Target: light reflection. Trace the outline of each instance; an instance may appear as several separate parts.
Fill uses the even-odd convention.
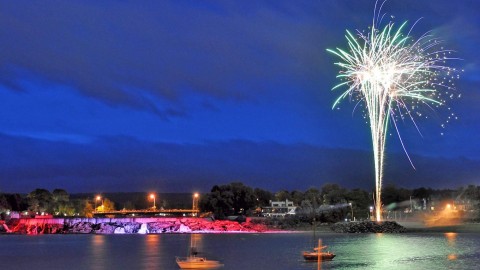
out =
[[[202,239],[203,235],[201,234],[191,234],[190,244],[190,248],[189,253],[195,252],[204,252],[203,250],[203,246]],[[187,254],[189,255],[191,254]]]
[[[91,247],[93,262],[96,262],[91,265],[92,269],[99,270],[107,269],[106,265],[105,264],[106,257],[105,236],[103,235],[92,235],[91,242]]]
[[[161,258],[160,260],[161,255],[160,244],[161,246],[160,236],[158,235],[153,234],[149,234],[145,236],[146,238],[144,242],[145,246],[144,250],[145,258],[146,259],[142,260],[144,265],[143,269],[152,269],[158,267],[161,263]]]
[[[451,246],[449,247],[453,248],[457,245],[456,244],[457,233],[452,232],[448,232],[444,234],[447,240],[448,246]],[[457,254],[454,252],[447,255],[447,259],[450,261],[457,260]]]
[[[455,254],[450,254],[447,256],[448,260],[453,261],[453,260],[457,260],[457,255]]]
[[[446,235],[445,236],[450,247],[451,246],[455,246],[456,242],[457,233],[453,232],[448,232],[444,234]]]

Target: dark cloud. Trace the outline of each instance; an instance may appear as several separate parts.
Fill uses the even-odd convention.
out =
[[[140,4],[136,1],[105,1],[102,5],[95,1],[62,1],[48,0],[38,4],[27,1],[3,2],[0,11],[0,66],[2,70],[0,78],[4,85],[18,87],[19,70],[24,70],[47,80],[52,83],[72,86],[86,95],[101,99],[112,104],[125,104],[155,111],[154,107],[163,107],[166,99],[171,106],[177,106],[184,95],[193,92],[217,98],[238,99],[251,98],[252,93],[266,87],[266,81],[282,77],[317,73],[312,68],[322,66],[318,62],[324,53],[324,46],[317,46],[329,29],[316,23],[315,14],[305,10],[293,10],[295,5],[291,4],[275,7],[268,4],[218,4],[217,10],[173,1],[153,1]],[[300,14],[290,15],[291,10]]]
[[[0,176],[2,180],[0,188],[4,191],[27,192],[38,187],[51,189],[61,187],[73,192],[114,191],[135,191],[158,190],[164,192],[188,192],[196,190],[207,191],[214,185],[234,181],[241,181],[249,185],[274,191],[282,189],[305,189],[312,186],[319,187],[326,183],[338,183],[347,187],[373,188],[373,171],[370,153],[366,151],[341,149],[321,148],[303,144],[280,144],[272,142],[233,141],[223,142],[210,142],[202,144],[182,144],[148,143],[125,137],[110,137],[91,143],[80,144],[39,140],[6,136],[0,136]],[[407,187],[454,187],[477,182],[476,177],[480,171],[480,162],[466,159],[443,159],[413,156],[418,170],[412,168],[403,154],[387,156],[385,182]]]

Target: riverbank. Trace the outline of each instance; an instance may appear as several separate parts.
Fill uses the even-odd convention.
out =
[[[285,233],[294,232],[303,232],[315,230],[318,233],[335,233],[335,231],[330,223],[317,223],[314,229],[312,224],[304,223],[296,224],[293,226],[287,222],[274,222],[263,219],[248,219],[244,222],[240,223],[236,221],[222,220],[215,220],[200,218],[171,218],[159,217],[157,218],[56,218],[38,219],[32,218],[12,219],[6,222],[0,220],[0,233],[7,234],[28,234],[32,235],[37,234],[145,234],[182,233],[264,233],[281,232]],[[403,221],[398,223],[406,229],[405,233],[445,233],[449,232],[462,233],[480,233],[480,223],[468,223],[450,224],[447,226],[426,226],[423,222],[417,221]]]
[[[59,218],[37,219],[31,218],[25,219],[13,219],[0,225],[0,232],[11,234],[27,234],[31,235],[42,234],[144,234],[151,233],[155,234],[168,233],[251,233],[268,232],[269,228],[263,224],[253,223],[248,220],[242,223],[234,221],[222,220],[214,220],[199,218]]]

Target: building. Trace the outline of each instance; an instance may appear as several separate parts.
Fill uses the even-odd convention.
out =
[[[294,206],[293,202],[288,200],[282,201],[270,201],[270,206],[268,207],[262,207],[261,211],[261,215],[267,217],[284,217],[287,215],[295,215],[295,212],[297,207],[295,206]]]

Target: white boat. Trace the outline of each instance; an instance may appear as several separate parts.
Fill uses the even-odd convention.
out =
[[[221,267],[223,267],[223,264],[222,264],[218,261],[213,260],[209,260],[204,257],[188,256],[190,257],[176,257],[176,261],[178,265],[181,269],[213,269]]]
[[[196,241],[201,237],[197,234],[190,234],[190,245],[188,255],[187,257],[176,257],[176,262],[181,269],[214,269],[225,266],[218,261],[205,259],[207,258],[198,256]]]

